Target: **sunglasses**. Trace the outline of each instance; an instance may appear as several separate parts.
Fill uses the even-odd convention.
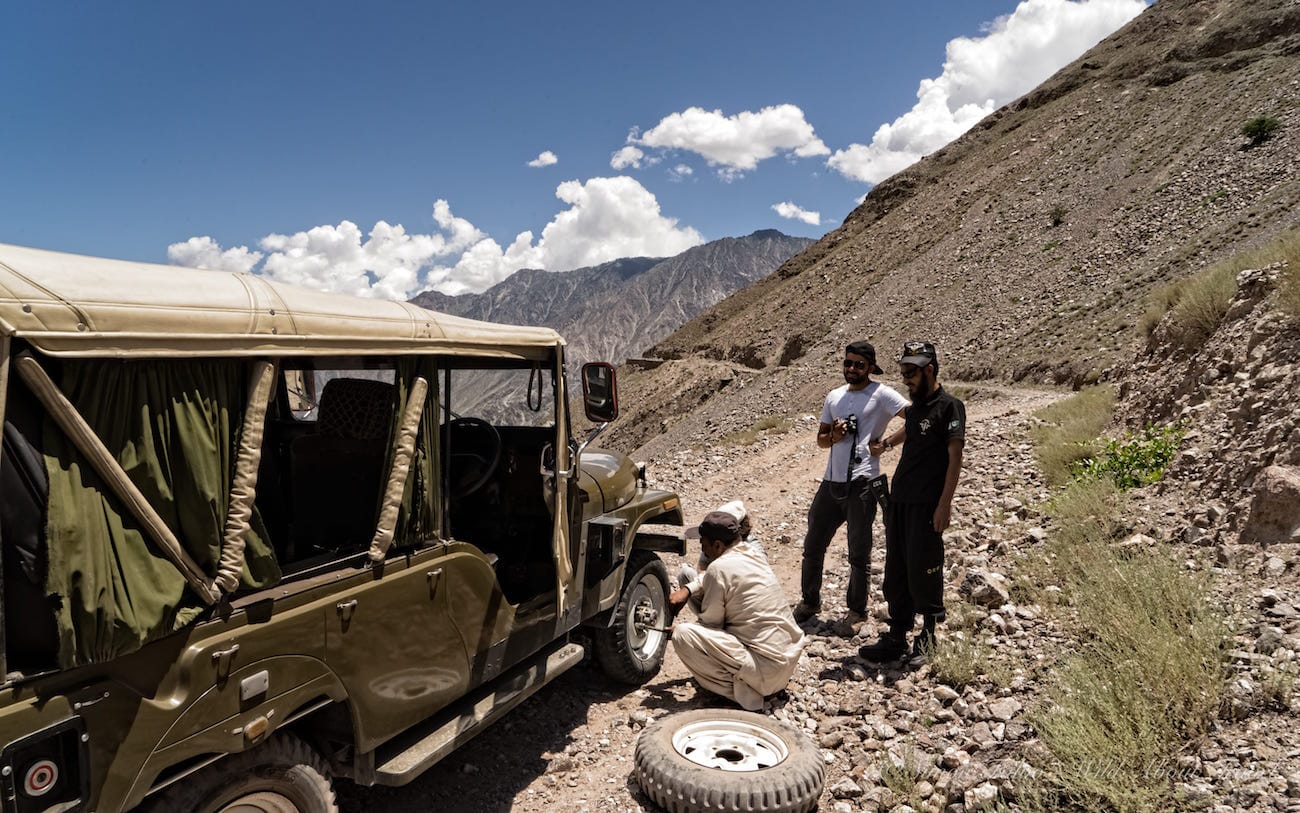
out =
[[[842,364],[846,368],[861,369],[865,369],[869,366],[867,362],[856,361],[845,359]]]

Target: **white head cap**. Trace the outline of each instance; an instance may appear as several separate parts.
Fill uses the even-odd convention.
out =
[[[730,514],[736,518],[739,523],[747,517],[747,512],[746,508],[741,500],[734,500],[720,506],[716,509],[717,511]]]

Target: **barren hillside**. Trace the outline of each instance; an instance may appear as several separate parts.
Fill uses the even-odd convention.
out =
[[[890,359],[903,338],[922,336],[937,341],[946,375],[1073,384],[1113,377],[1113,366],[1132,357],[1142,343],[1134,325],[1151,290],[1248,246],[1264,242],[1300,219],[1300,5],[1293,0],[1162,0],[1028,95],[995,112],[956,142],[879,185],[840,226],[766,278],[696,318],[650,351],[669,362],[651,371],[628,371],[622,386],[630,413],[607,442],[627,448],[641,446],[680,422],[687,435],[715,427],[735,430],[765,415],[811,410],[837,375],[831,363],[845,341],[868,336]],[[1262,114],[1281,122],[1274,137],[1255,146],[1240,132],[1247,121]],[[674,432],[646,452],[676,443]]]

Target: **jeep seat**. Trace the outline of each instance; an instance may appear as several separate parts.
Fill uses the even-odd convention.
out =
[[[379,498],[385,477],[383,466],[389,445],[395,400],[395,386],[386,382],[358,379],[340,378],[327,381],[321,396],[315,433],[294,439],[290,451],[293,516],[293,539],[296,556],[310,555],[308,551],[360,548],[369,543],[375,532]]]

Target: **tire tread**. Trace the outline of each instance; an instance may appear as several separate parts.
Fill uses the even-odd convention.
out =
[[[816,747],[801,733],[792,727],[764,716],[736,710],[702,709],[668,716],[649,725],[639,738],[634,757],[634,772],[642,789],[650,799],[671,813],[806,813],[816,807],[824,783],[825,769]],[[782,764],[760,772],[731,774],[710,771],[686,760],[671,745],[672,733],[683,725],[711,718],[744,719],[777,734],[787,743],[790,754]]]

